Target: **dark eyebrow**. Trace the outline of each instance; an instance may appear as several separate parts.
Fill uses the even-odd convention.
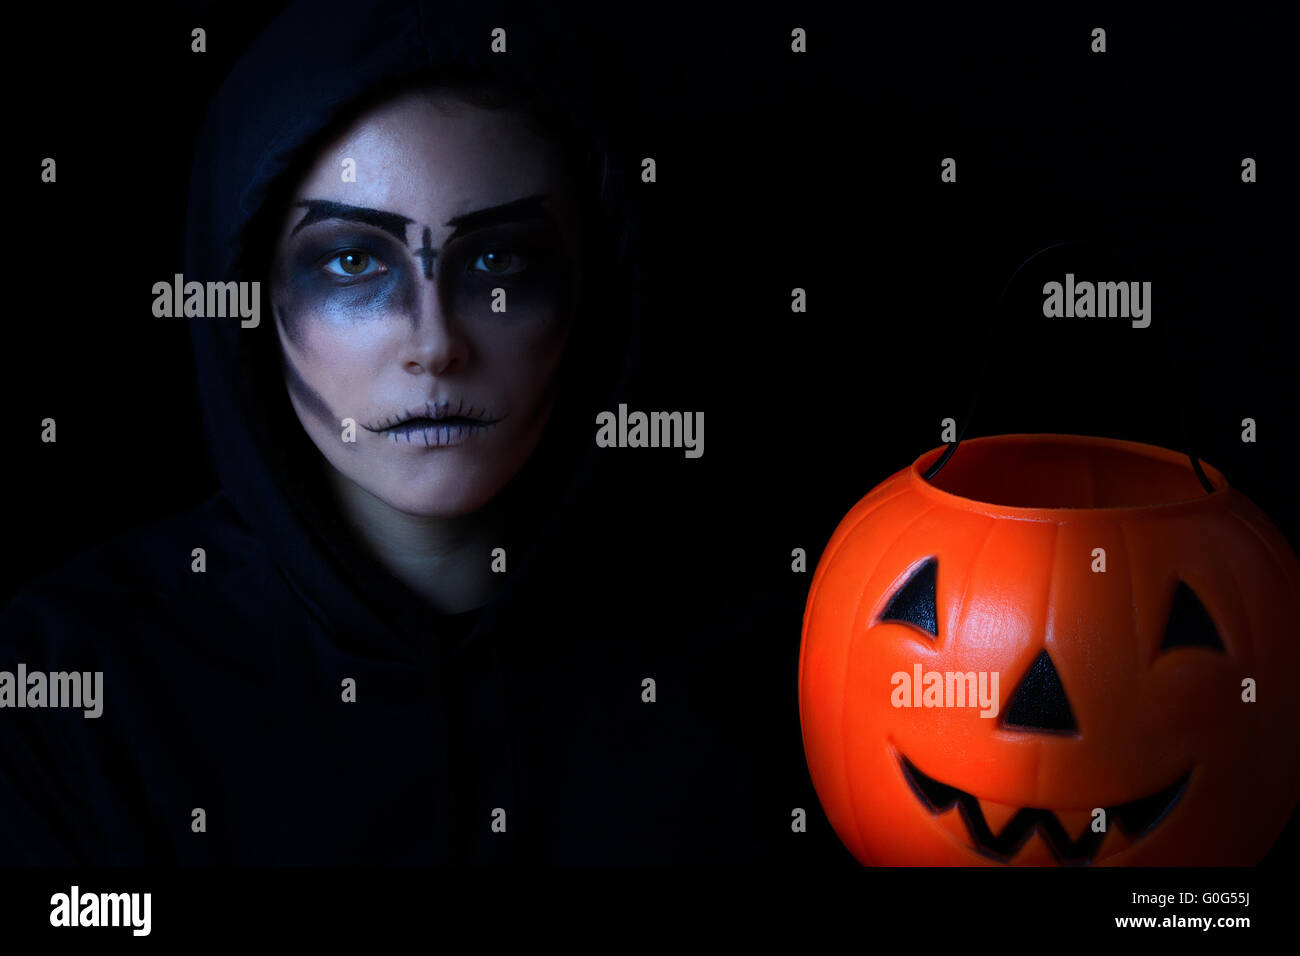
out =
[[[395,236],[405,245],[406,241],[406,225],[414,220],[395,213],[364,207],[354,206],[338,202],[325,200],[304,200],[295,205],[308,208],[308,212],[294,228],[290,235],[294,235],[304,227],[323,220],[336,219],[361,222],[381,229]]]
[[[534,218],[552,219],[550,210],[544,206],[549,194],[539,194],[496,206],[469,212],[449,219],[444,225],[455,228],[448,241],[466,233],[504,223]]]

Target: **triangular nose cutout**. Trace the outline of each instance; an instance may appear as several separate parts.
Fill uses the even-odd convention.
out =
[[[1005,728],[1064,733],[1078,733],[1075,720],[1058,673],[1045,649],[1035,659],[1012,696],[1009,706],[1003,715],[1002,724]]]

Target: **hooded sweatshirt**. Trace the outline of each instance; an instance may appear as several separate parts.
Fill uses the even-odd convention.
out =
[[[208,317],[191,320],[191,337],[207,438],[221,490],[191,512],[155,522],[90,551],[20,593],[0,619],[0,671],[82,674],[84,707],[13,706],[0,713],[0,862],[36,865],[640,864],[774,857],[770,844],[756,837],[741,793],[762,810],[764,833],[786,833],[792,799],[755,800],[754,755],[735,745],[700,686],[724,681],[662,585],[632,596],[637,581],[653,581],[635,537],[651,531],[593,444],[594,408],[616,409],[635,363],[640,286],[629,186],[639,172],[634,161],[616,159],[615,139],[602,124],[619,111],[596,100],[612,83],[582,71],[565,28],[548,9],[387,1],[366,5],[320,2],[291,6],[252,44],[215,97],[196,147],[187,224],[186,281],[264,280],[278,206],[321,142],[375,93],[416,77],[496,77],[533,92],[574,134],[576,164],[590,183],[597,254],[609,256],[585,299],[600,306],[577,324],[561,375],[565,384],[541,445],[505,491],[511,510],[506,578],[487,605],[462,614],[440,615],[390,575],[350,535],[322,480],[320,458],[292,414],[274,358],[274,326],[264,300],[260,328]],[[510,55],[493,58],[488,42],[495,26],[506,26]]]

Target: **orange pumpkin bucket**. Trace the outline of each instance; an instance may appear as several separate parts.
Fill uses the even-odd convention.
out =
[[[862,864],[903,865],[1051,864],[1234,865],[1258,862],[1283,830],[1300,794],[1300,562],[1273,523],[1216,469],[1169,450],[1135,442],[1071,435],[1023,434],[980,438],[929,451],[864,496],[838,525],[814,573],[804,617],[799,666],[799,702],[805,752],[818,798],[839,837]]]

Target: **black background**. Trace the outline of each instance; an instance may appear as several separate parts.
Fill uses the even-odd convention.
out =
[[[620,46],[640,78],[644,117],[641,153],[656,158],[659,176],[643,238],[653,287],[645,358],[629,407],[705,411],[705,456],[693,461],[671,450],[622,451],[627,523],[647,566],[682,584],[683,613],[720,614],[710,595],[776,594],[784,610],[751,637],[747,677],[759,681],[800,763],[794,680],[802,607],[813,566],[837,522],[860,496],[940,441],[941,418],[965,419],[977,390],[981,400],[968,435],[1042,431],[1097,434],[1195,450],[1258,504],[1294,544],[1300,537],[1294,491],[1293,188],[1283,141],[1293,123],[1282,25],[1238,6],[1211,19],[1094,7],[1022,14],[923,7],[906,14],[861,6],[653,4],[588,5],[577,16],[596,41]],[[27,211],[9,242],[12,282],[34,294],[10,301],[2,398],[11,427],[4,481],[9,510],[0,598],[79,551],[143,520],[194,506],[216,487],[203,439],[185,326],[151,317],[152,284],[181,272],[185,193],[193,145],[207,101],[236,56],[278,6],[201,3],[80,13],[75,24],[40,6],[14,12],[10,38],[44,65],[10,101],[19,140],[6,154],[10,186]],[[1081,279],[1153,279],[1152,327],[1096,320],[1049,324],[1041,317],[1041,282],[1069,271]],[[1077,244],[1039,257],[1015,278],[1000,308],[998,295],[1027,257],[1059,241]],[[794,25],[808,29],[809,54],[791,55],[788,37]],[[42,157],[58,159],[58,185],[38,181]],[[1266,862],[1295,862],[1293,831]],[[808,550],[809,574],[789,572],[791,548]],[[1107,29],[1108,53],[1089,53],[1092,27]],[[1259,183],[1241,183],[1241,158],[1257,159]],[[808,799],[807,790],[769,795],[775,808]],[[39,442],[42,418],[58,420],[58,443]],[[207,54],[190,53],[192,27],[207,29]],[[1258,443],[1240,442],[1241,418],[1257,419]],[[807,289],[808,313],[790,313],[793,287]],[[957,183],[940,183],[940,160],[957,159]]]

